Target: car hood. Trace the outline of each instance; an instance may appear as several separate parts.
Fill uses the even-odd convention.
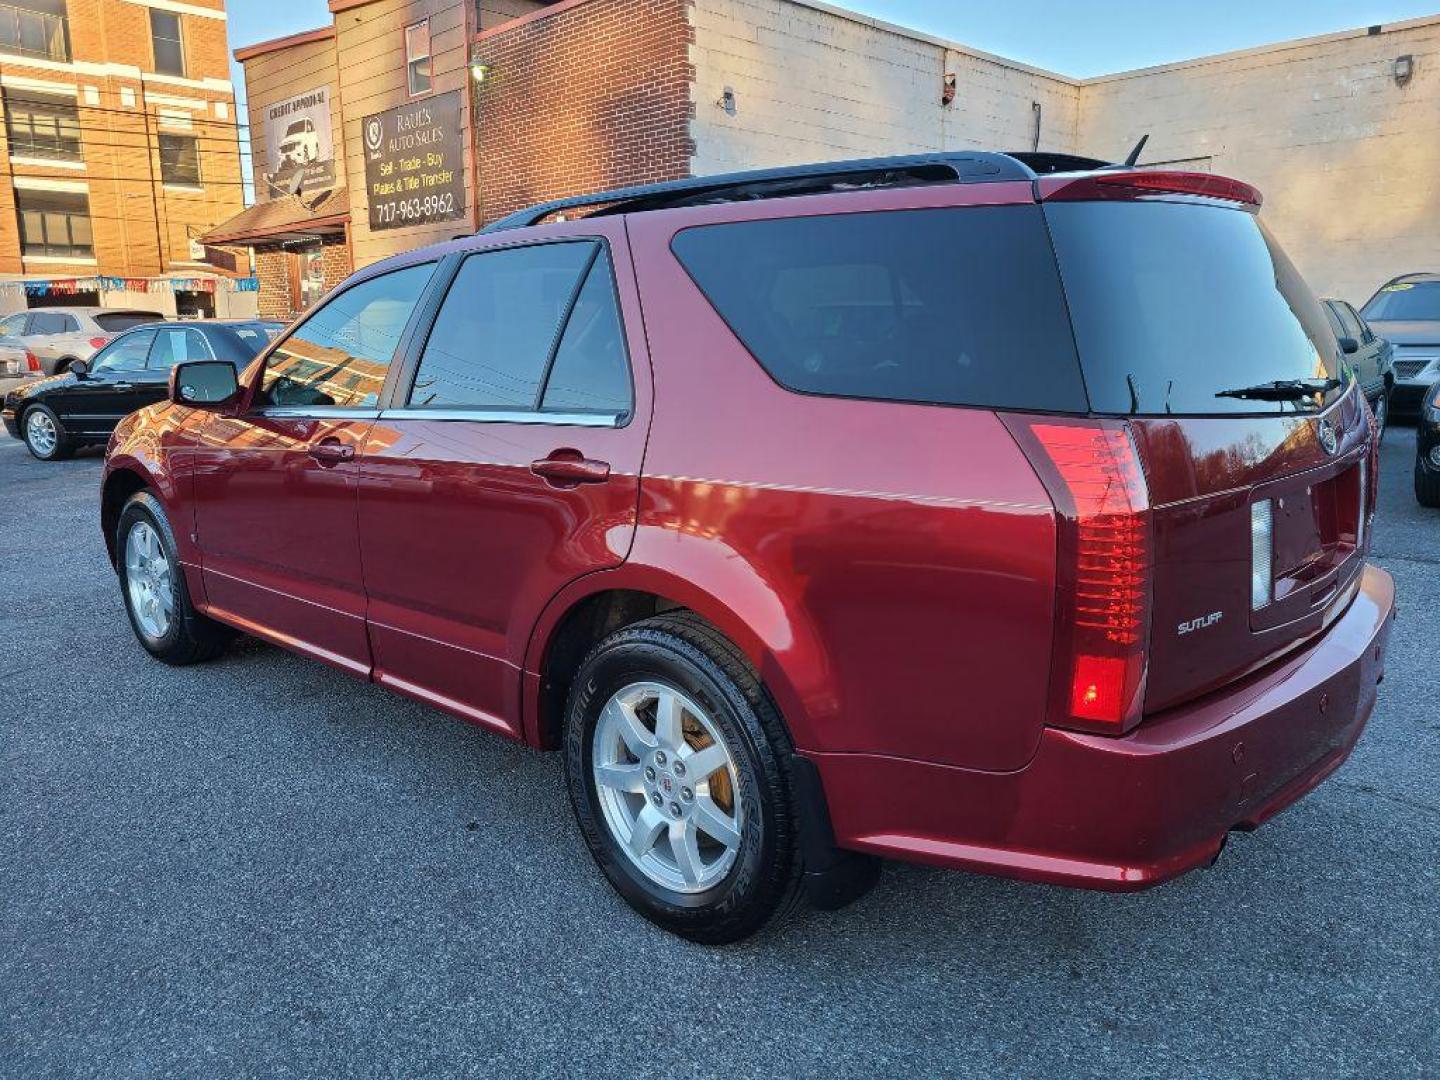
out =
[[[1382,321],[1370,320],[1369,325],[1375,333],[1397,345],[1440,345],[1440,321]]]

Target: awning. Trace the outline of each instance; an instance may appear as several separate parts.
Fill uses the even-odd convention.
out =
[[[211,246],[242,244],[247,245],[296,241],[343,234],[350,217],[348,191],[343,186],[319,194],[291,195],[255,204],[198,238],[201,243]]]

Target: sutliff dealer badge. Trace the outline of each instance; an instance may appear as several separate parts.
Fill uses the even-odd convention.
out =
[[[463,172],[460,93],[456,91],[365,117],[361,125],[365,148],[365,175],[368,191],[370,229],[377,230],[409,227],[459,218],[466,212]]]

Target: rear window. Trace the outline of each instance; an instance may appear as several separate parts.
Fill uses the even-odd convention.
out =
[[[1156,201],[1050,203],[1046,207],[1091,403],[1095,412],[1121,414],[1212,414],[1291,412],[1316,406],[1315,399],[1278,402],[1216,395],[1275,381],[1334,377],[1339,369],[1336,343],[1323,307],[1254,215],[1241,210]]]
[[[1362,313],[1367,321],[1440,321],[1440,281],[1394,283],[1383,287],[1363,308]]]
[[[1007,206],[846,214],[732,223],[691,228],[674,237],[673,251],[716,310],[770,375],[791,390],[829,396],[1083,413],[1085,396],[1056,267],[1039,206]]]
[[[98,313],[93,316],[94,320],[101,328],[110,333],[118,333],[136,326],[159,321],[165,317],[161,314],[156,312],[112,312],[108,313]]]

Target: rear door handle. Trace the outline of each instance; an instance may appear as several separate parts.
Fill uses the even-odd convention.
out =
[[[355,449],[353,445],[343,443],[333,438],[327,438],[310,446],[308,450],[309,456],[322,465],[329,466],[352,460],[355,456]]]
[[[129,390],[134,389],[134,384],[130,382],[118,382],[111,384],[111,389],[116,390]]]
[[[585,458],[576,450],[557,450],[546,458],[531,462],[531,472],[558,487],[571,487],[587,483],[602,483],[608,480],[611,466],[607,462]]]

